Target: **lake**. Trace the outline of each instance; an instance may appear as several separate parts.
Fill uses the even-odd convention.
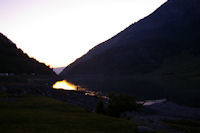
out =
[[[196,107],[200,107],[200,103],[195,101],[199,101],[200,99],[199,94],[200,96],[200,83],[198,79],[189,80],[173,78],[172,79],[168,78],[162,78],[155,76],[150,75],[140,76],[121,76],[119,77],[115,76],[111,77],[90,75],[86,76],[79,75],[75,75],[67,78],[70,82],[77,84],[83,87],[83,88],[87,88],[87,90],[99,92],[103,93],[103,95],[108,95],[111,93],[118,93],[128,95],[134,95],[136,96],[138,101],[149,100],[162,99],[166,98],[170,101],[183,105]]]
[[[63,81],[58,81],[54,83],[53,88],[56,89],[70,90],[79,91],[83,91],[85,92],[85,96],[86,95],[94,96],[99,94],[99,92],[91,91],[88,90],[84,88],[82,88],[79,86],[69,82],[66,80],[61,80]],[[167,100],[165,99],[160,99],[158,100],[152,100],[138,101],[138,103],[143,103],[144,106],[147,106],[152,105],[157,103],[161,103]],[[102,98],[108,99],[108,97],[106,96],[102,96]]]

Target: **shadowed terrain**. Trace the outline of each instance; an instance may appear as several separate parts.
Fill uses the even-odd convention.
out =
[[[123,31],[110,39],[100,44],[93,48],[87,53],[65,68],[60,75],[77,84],[79,84],[92,89],[107,92],[113,91],[123,93],[131,93],[136,95],[140,98],[168,98],[182,104],[186,104],[194,106],[200,106],[200,104],[195,102],[199,100],[200,89],[199,91],[200,83],[199,81],[200,77],[200,37],[199,39],[200,33],[200,2],[197,0],[169,0],[150,15],[139,21],[131,25]]]
[[[28,133],[26,132],[33,133],[65,133],[63,132],[72,133],[120,133],[122,132],[127,133],[136,133],[136,125],[130,121],[122,119],[119,119],[101,115],[99,115],[85,111],[85,110],[67,103],[56,100],[50,98],[32,95],[23,95],[18,97],[14,97],[10,95],[0,91],[0,109],[1,107],[0,114],[0,132],[9,133]]]

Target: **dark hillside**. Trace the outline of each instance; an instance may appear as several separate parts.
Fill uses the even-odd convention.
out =
[[[39,62],[36,60],[32,58],[31,58],[20,49],[18,49],[14,43],[7,38],[7,37],[0,33],[0,63],[1,61],[0,69],[0,73],[6,73],[23,74],[21,73],[29,74],[33,73],[37,74],[50,75],[54,75],[55,73],[48,67],[44,64]]]
[[[77,84],[97,90],[109,92],[115,91],[116,92],[134,94],[141,98],[149,99],[150,98],[161,98],[165,97],[183,103],[187,103],[200,106],[198,102],[200,93],[200,47],[200,0],[169,0],[165,3],[153,13],[141,20],[131,25],[123,31],[110,39],[96,46],[87,53],[65,68],[60,75]]]
[[[131,74],[138,73],[151,72],[158,68],[162,64],[165,59],[178,55],[184,51],[186,51],[194,55],[200,54],[200,48],[199,44],[200,40],[200,25],[199,27],[200,19],[200,2],[197,0],[169,0],[152,14],[149,16],[130,26],[126,29],[120,33],[109,40],[97,46],[92,49],[85,55],[67,67],[61,74],[62,75],[96,74]]]

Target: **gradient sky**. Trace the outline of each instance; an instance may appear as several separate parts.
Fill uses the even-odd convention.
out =
[[[0,0],[0,31],[14,42],[20,48],[30,56],[35,58],[41,62],[43,62],[52,67],[57,67],[66,66],[71,63],[77,58],[81,56],[94,46],[106,40],[126,28],[126,27],[151,13],[167,0]]]

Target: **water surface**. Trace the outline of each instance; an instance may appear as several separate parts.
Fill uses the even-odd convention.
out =
[[[75,85],[71,83],[66,81],[67,80],[63,80],[61,81],[57,81],[53,86],[54,89],[58,89],[71,90],[78,90],[78,86]]]

